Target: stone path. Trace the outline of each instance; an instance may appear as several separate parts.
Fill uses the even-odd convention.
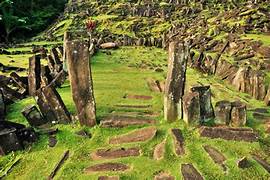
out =
[[[85,172],[88,173],[98,172],[111,171],[125,171],[129,169],[130,169],[130,167],[124,164],[120,163],[101,163],[103,164],[99,164],[91,166],[85,169]]]
[[[204,178],[202,176],[192,164],[182,164],[181,166],[181,170],[183,177],[184,180],[204,180]]]
[[[175,152],[178,156],[181,156],[185,154],[184,145],[184,138],[180,129],[172,129],[171,132],[174,140],[174,144]]]
[[[225,172],[227,169],[224,163],[225,163],[226,159],[226,158],[220,151],[215,148],[208,145],[204,145],[203,147],[204,149],[208,154],[214,162],[222,167]]]
[[[111,144],[120,144],[125,143],[140,142],[150,140],[156,135],[157,129],[155,127],[151,127],[149,128],[145,128],[133,131],[127,134],[118,136],[110,139],[109,142]]]
[[[115,128],[121,128],[134,125],[151,125],[156,124],[157,121],[153,119],[147,118],[139,118],[127,116],[109,116],[105,118],[100,122],[101,127],[110,128],[110,127]]]
[[[110,159],[114,159],[119,158],[129,157],[134,156],[132,157],[139,156],[140,156],[140,149],[138,148],[129,148],[127,149],[123,148],[120,148],[116,149],[102,149],[98,150],[95,152],[91,154],[91,158],[94,160]]]

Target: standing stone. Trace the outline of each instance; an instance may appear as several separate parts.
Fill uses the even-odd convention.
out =
[[[171,122],[182,118],[182,98],[184,94],[186,75],[187,63],[189,52],[189,46],[183,43],[172,42],[169,46],[169,55],[168,70],[165,88],[164,105],[164,112],[165,118],[166,120]]]
[[[266,95],[264,99],[265,102],[267,106],[270,106],[270,84]]]
[[[208,120],[214,118],[214,110],[212,104],[211,97],[211,93],[210,86],[196,86],[191,88],[191,92],[197,92],[199,93],[200,105],[200,120],[203,122]]]
[[[199,93],[197,92],[191,92],[187,94],[183,97],[183,119],[187,124],[191,124],[198,125],[200,121],[200,104]]]
[[[30,105],[32,106],[28,106],[24,109],[22,111],[23,116],[25,117],[31,126],[37,127],[47,123],[47,120],[44,119],[40,112],[35,105]]]
[[[53,84],[50,84],[50,85],[43,87],[38,90],[36,94],[36,100],[39,107],[43,115],[48,121],[53,122],[57,122],[65,124],[71,122],[71,118],[69,113],[64,103],[59,94],[53,86]]]
[[[231,120],[231,113],[232,107],[231,102],[227,101],[220,101],[216,103],[215,109],[216,123],[218,124],[229,125]]]
[[[40,56],[35,55],[29,58],[29,67],[28,78],[29,94],[30,96],[34,96],[37,90],[40,88],[41,78],[40,73],[41,75],[41,67]]]
[[[93,90],[93,84],[90,63],[89,48],[89,44],[84,42],[76,41],[67,41],[66,44],[66,55],[68,64],[70,79],[71,87],[72,91],[73,99],[75,103],[78,115],[79,120],[81,125],[85,125],[91,127],[96,124],[96,108],[94,95]]]
[[[6,106],[5,105],[4,96],[1,88],[0,90],[0,121],[5,119]]]
[[[245,126],[246,124],[247,118],[246,105],[244,103],[238,102],[233,102],[232,104],[231,121],[231,125],[234,127],[238,127]]]

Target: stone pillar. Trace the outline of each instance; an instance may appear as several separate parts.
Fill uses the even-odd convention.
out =
[[[245,126],[246,124],[247,118],[246,105],[244,103],[240,102],[234,102],[232,103],[231,120],[231,125],[234,127],[238,127]]]
[[[0,121],[1,121],[5,119],[6,107],[4,97],[2,90],[1,88],[0,90]]]
[[[216,123],[218,124],[229,125],[231,121],[231,114],[232,106],[231,102],[227,101],[220,101],[216,103],[215,108]]]
[[[165,88],[164,103],[164,110],[165,120],[172,122],[183,117],[182,112],[182,98],[184,94],[186,77],[187,62],[189,54],[189,48],[187,44],[176,42],[172,42],[169,46],[169,51],[168,70]]]
[[[202,122],[203,122],[210,119],[214,118],[214,110],[212,104],[211,97],[211,93],[210,86],[196,86],[191,88],[191,92],[197,92],[199,93],[200,103],[200,118]]]
[[[66,32],[64,33],[64,37],[63,52],[63,60],[62,58],[63,64],[63,69],[67,74],[68,72],[68,65],[66,53],[66,46],[67,42],[71,40],[71,36],[70,32]]]
[[[270,106],[270,85],[269,85],[267,93],[264,99],[265,102],[267,106]]]
[[[27,120],[31,126],[36,127],[46,124],[48,121],[45,119],[43,117],[40,112],[35,105],[30,105],[32,106],[28,106],[22,110],[22,113],[23,115]]]
[[[96,124],[96,108],[94,95],[93,90],[93,84],[90,64],[89,45],[90,44],[79,41],[67,41],[66,44],[66,54],[68,65],[68,69],[71,86],[72,91],[73,99],[75,103],[79,120],[81,125],[85,125],[91,127]]]
[[[52,121],[58,122],[64,124],[71,122],[71,119],[70,114],[67,109],[61,97],[54,87],[53,84],[48,84],[50,85],[41,88],[37,91],[36,96],[37,94],[36,99],[37,103],[44,117],[49,121],[54,122]]]
[[[34,96],[37,90],[40,88],[41,78],[40,73],[41,75],[41,69],[40,56],[36,55],[35,55],[29,58],[29,64],[28,81],[29,95],[32,96]]]
[[[195,92],[191,92],[189,93],[184,95],[183,100],[183,119],[187,124],[198,125],[199,125],[200,121],[200,104],[199,93]]]

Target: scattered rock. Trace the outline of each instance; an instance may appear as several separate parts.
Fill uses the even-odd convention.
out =
[[[119,47],[118,44],[111,42],[107,42],[109,43],[104,43],[100,45],[100,48],[103,49],[115,49]]]
[[[104,119],[100,122],[101,127],[104,127],[109,128],[111,127],[116,128],[120,128],[135,125],[151,125],[156,124],[156,120],[151,119],[139,118],[132,117],[120,116],[110,116]]]
[[[163,172],[162,172],[158,174],[154,177],[154,180],[175,180],[175,177],[174,177],[167,173]]]
[[[250,164],[247,158],[248,157],[244,157],[242,158],[237,161],[237,165],[238,167],[243,169],[246,168],[250,167]]]
[[[178,156],[184,155],[185,154],[184,145],[184,138],[180,129],[172,129],[171,132],[174,140],[174,144],[175,152]]]
[[[120,163],[101,163],[103,164],[99,164],[91,166],[85,169],[85,171],[86,173],[97,172],[111,171],[114,172],[121,171],[125,171],[129,169],[130,169],[130,167],[124,164]]]
[[[108,159],[114,159],[119,158],[140,156],[140,149],[138,148],[132,148],[124,149],[126,148],[122,148],[118,149],[102,149],[95,151],[97,152],[91,153],[91,157],[93,160]]]
[[[208,145],[207,145],[203,146],[203,147],[208,154],[214,162],[222,167],[225,172],[227,169],[224,163],[225,163],[226,159],[224,155],[219,151],[215,148]]]
[[[199,132],[201,137],[206,137],[214,139],[216,138],[220,138],[226,140],[241,141],[254,142],[258,141],[258,135],[252,130],[254,129],[246,128],[236,128],[218,127],[206,127],[204,126],[200,128]]]
[[[159,144],[157,145],[156,146],[154,150],[153,158],[156,160],[160,160],[164,158],[165,148],[166,143],[166,139],[164,140]]]
[[[54,146],[58,143],[57,142],[56,136],[49,136],[49,145],[48,143],[49,147],[56,147]]]
[[[204,178],[202,176],[195,168],[192,164],[182,164],[181,166],[181,170],[183,177],[184,180],[204,180]]]
[[[155,127],[151,127],[149,128],[145,128],[133,131],[133,132],[127,134],[112,138],[109,141],[110,144],[119,144],[126,143],[139,142],[151,140],[156,134],[157,130]]]
[[[91,138],[91,133],[90,135],[87,131],[83,130],[81,130],[75,133],[76,135],[81,136],[87,138]]]

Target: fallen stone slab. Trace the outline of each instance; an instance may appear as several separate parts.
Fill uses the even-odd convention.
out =
[[[226,140],[241,141],[252,142],[256,142],[258,139],[258,135],[252,130],[254,129],[246,128],[236,128],[218,127],[201,127],[199,131],[201,137],[205,137],[213,139],[218,138],[220,138]]]
[[[22,76],[21,78],[16,72],[12,72],[10,75],[10,77],[11,77],[13,81],[20,90],[20,93],[24,94],[28,93],[28,84],[26,83],[25,82]]]
[[[150,108],[153,106],[151,105],[122,105],[118,104],[120,105],[115,105],[116,107],[123,108],[134,108],[139,109]]]
[[[123,148],[119,148],[117,149],[102,149],[98,150],[95,152],[91,153],[91,158],[94,160],[110,159],[114,159],[128,157],[133,157],[140,156],[140,149],[138,148],[129,148],[127,149]]]
[[[138,118],[134,117],[120,116],[110,116],[102,120],[101,121],[100,123],[101,127],[112,128],[121,128],[134,125],[151,125],[156,124],[156,120],[150,119]]]
[[[160,144],[156,145],[156,146],[154,150],[153,158],[156,160],[160,160],[164,158],[165,149],[166,141],[166,140],[162,141]]]
[[[129,169],[130,169],[130,167],[124,164],[120,163],[101,163],[103,164],[99,164],[91,166],[85,169],[86,174],[87,173],[102,172],[111,171],[115,172],[120,171],[125,171]]]
[[[224,163],[225,163],[226,159],[224,155],[219,151],[215,148],[208,145],[203,146],[204,149],[208,154],[214,162],[222,167],[225,172],[227,169]]]
[[[133,143],[131,142],[141,142],[151,140],[156,135],[157,129],[155,127],[151,127],[149,128],[145,128],[133,131],[127,134],[118,136],[113,138],[110,138],[109,143],[112,144]]]
[[[27,120],[30,125],[34,127],[37,127],[45,124],[49,122],[44,118],[43,117],[42,115],[35,105],[31,105],[29,106],[28,106],[22,110],[22,113],[23,115]]]
[[[56,165],[51,173],[48,178],[48,180],[52,180],[63,165],[65,162],[69,157],[69,150],[68,150],[66,151],[65,151],[62,157],[58,163]]]
[[[160,173],[156,175],[155,174],[154,180],[175,180],[175,177],[174,177],[169,174],[165,172],[162,172]]]
[[[119,47],[117,43],[109,42],[108,43],[104,43],[100,45],[100,48],[103,49],[115,49]]]
[[[129,95],[125,95],[124,98],[131,99],[148,100],[150,100],[154,97],[151,96],[143,95],[137,95],[127,94]]]
[[[2,89],[2,92],[4,96],[5,102],[15,102],[15,101],[24,99],[25,97],[24,95],[13,89],[6,85],[0,84],[0,88]]]
[[[184,180],[204,180],[204,178],[202,176],[192,164],[182,164],[181,166],[181,170],[183,177]]]
[[[97,180],[120,180],[119,176],[101,176],[97,178],[99,179]]]
[[[270,173],[270,164],[268,162],[256,155],[254,155],[252,156],[254,160],[258,163],[269,173]]]
[[[185,154],[184,145],[184,138],[180,129],[172,129],[171,132],[174,140],[174,144],[175,152],[178,156],[184,155]]]

